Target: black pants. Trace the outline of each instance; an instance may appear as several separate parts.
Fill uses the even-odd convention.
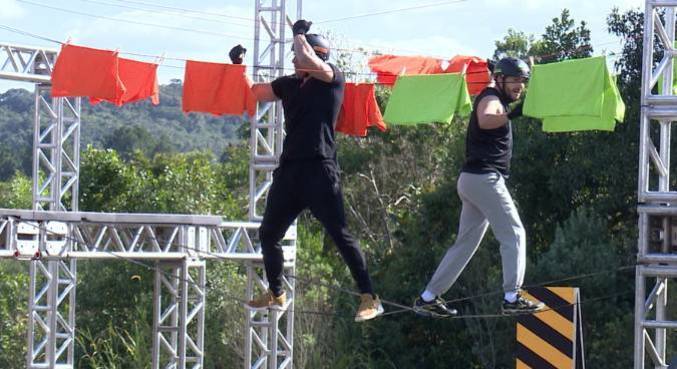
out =
[[[282,293],[283,252],[280,243],[288,228],[304,209],[309,208],[312,213],[322,224],[337,246],[340,253],[347,264],[356,282],[361,293],[373,293],[365,259],[357,241],[347,230],[342,193],[337,164],[330,160],[309,160],[283,163],[273,174],[273,182],[267,197],[266,207],[259,233],[266,273],[270,288],[277,297]]]

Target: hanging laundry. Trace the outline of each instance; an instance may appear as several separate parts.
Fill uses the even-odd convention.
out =
[[[487,61],[488,60],[472,56],[465,56],[457,55],[450,60],[448,65],[444,72],[447,73],[458,73],[465,74],[467,84],[470,95],[478,95],[484,88],[490,84],[491,80],[491,73],[488,68]]]
[[[338,117],[335,130],[344,134],[365,137],[367,134],[367,128],[372,126],[377,128],[381,131],[385,131],[387,128],[384,122],[375,97],[375,85],[368,83],[364,84],[346,83],[345,87],[343,104]]]
[[[256,113],[256,99],[251,90],[251,85],[245,76],[246,65],[225,64],[193,61],[188,60],[186,64],[183,91],[183,112],[200,112],[211,113],[215,115],[241,115],[246,111],[250,117]]]
[[[547,132],[561,132],[591,130],[613,131],[616,121],[622,121],[625,113],[625,107],[617,87],[608,69],[605,57],[592,57],[534,66],[524,105],[524,115],[529,116],[543,120],[543,130]]]
[[[122,58],[118,58],[119,66],[119,77],[123,84],[126,90],[120,97],[114,100],[90,98],[91,104],[96,104],[102,101],[107,101],[118,106],[148,98],[150,98],[153,105],[159,105],[159,90],[157,76],[157,64],[143,62]]]
[[[443,74],[408,76],[402,76],[398,77],[387,106],[384,119],[387,123],[396,124],[412,124],[437,122],[450,123],[455,113],[467,116],[471,110],[471,102],[466,82],[462,74],[447,73]]]
[[[673,72],[672,95],[677,95],[677,62],[673,62]],[[658,94],[662,95],[663,93],[663,74],[661,73],[658,80],[656,85],[658,89]],[[677,42],[675,42],[674,46],[677,47]]]
[[[434,58],[418,56],[406,56],[384,55],[380,55],[370,58],[368,64],[372,71],[377,74],[377,82],[382,84],[393,85],[399,75],[439,74],[444,72],[442,66],[443,60]]]
[[[118,52],[96,49],[67,44],[63,44],[51,76],[52,80],[52,97],[86,96],[92,98],[117,101],[124,93],[126,89],[118,76]]]

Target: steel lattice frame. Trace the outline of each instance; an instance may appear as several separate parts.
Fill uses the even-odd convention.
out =
[[[295,274],[295,254],[296,242],[295,225],[293,225],[283,240],[283,249],[285,250],[284,285],[287,295],[287,305],[280,310],[247,310],[245,346],[245,368],[293,368],[293,344],[295,280],[286,276]],[[260,221],[265,204],[265,196],[272,183],[272,171],[277,167],[282,150],[284,134],[283,129],[283,112],[281,102],[260,104],[257,116],[251,118],[251,144],[249,216],[251,221]],[[253,73],[255,82],[268,82],[285,74],[285,63],[289,50],[286,33],[291,22],[289,15],[292,3],[285,0],[255,0],[255,25],[254,66]],[[247,267],[248,282],[246,297],[250,298],[266,290],[267,286],[260,262],[248,262]],[[301,19],[302,0],[296,0],[295,9],[295,19]]]
[[[33,210],[77,210],[78,200],[80,138],[80,98],[48,98],[50,77],[57,54],[55,49],[13,45],[0,45],[0,78],[35,83],[33,159]],[[72,368],[74,362],[75,324],[75,293],[77,268],[75,260],[34,260],[30,266],[30,279],[27,368],[59,367]]]
[[[677,329],[677,318],[667,316],[668,290],[668,279],[677,278],[677,258],[674,247],[677,240],[677,223],[673,222],[677,214],[677,192],[670,188],[671,123],[677,120],[677,96],[673,96],[673,58],[677,53],[675,46],[675,11],[677,0],[647,0],[645,6],[642,70],[640,139],[638,190],[639,235],[638,240],[638,265],[636,269],[635,330],[634,369],[643,369],[647,366],[664,369],[668,367],[667,346],[667,329]],[[662,54],[660,62],[654,67],[655,48]],[[662,75],[663,79],[658,94],[651,93]]]

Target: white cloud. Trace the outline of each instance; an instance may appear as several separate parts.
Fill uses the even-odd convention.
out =
[[[0,11],[0,19],[9,19],[18,18],[24,15],[25,13],[24,9],[14,0],[0,0],[0,9],[3,11]]]

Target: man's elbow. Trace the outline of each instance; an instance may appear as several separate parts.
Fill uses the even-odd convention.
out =
[[[263,102],[267,101],[271,101],[271,93],[267,90],[269,90],[266,85],[260,84],[256,84],[251,87],[251,90],[253,94],[257,101]]]

